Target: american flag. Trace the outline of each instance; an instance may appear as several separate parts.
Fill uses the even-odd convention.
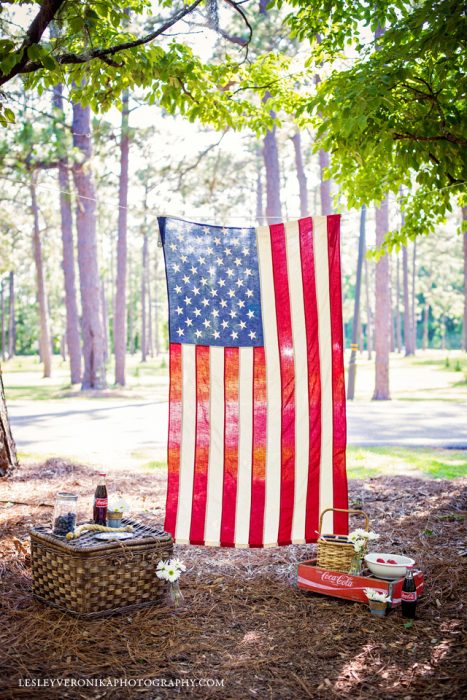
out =
[[[215,546],[264,547],[316,541],[320,512],[328,507],[347,509],[347,486],[345,462],[346,431],[339,229],[341,217],[333,215],[251,228],[236,228],[205,225],[164,216],[158,220],[164,250],[169,306],[170,374],[168,455],[168,484],[165,527],[177,543]],[[323,531],[347,533],[347,516],[342,512],[325,516]]]

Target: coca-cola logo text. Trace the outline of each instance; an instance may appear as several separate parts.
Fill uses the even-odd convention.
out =
[[[333,585],[338,586],[352,587],[353,583],[351,578],[346,575],[339,575],[333,574],[326,572],[324,572],[321,577],[321,581],[330,581]]]

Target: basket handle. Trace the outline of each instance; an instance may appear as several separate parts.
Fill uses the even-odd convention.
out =
[[[319,532],[321,535],[322,529],[322,523],[325,513],[332,511],[333,512],[341,512],[351,514],[360,514],[364,516],[365,520],[365,528],[367,532],[369,529],[369,520],[368,516],[365,512],[361,510],[347,509],[331,508],[327,508],[321,512],[319,522]]]

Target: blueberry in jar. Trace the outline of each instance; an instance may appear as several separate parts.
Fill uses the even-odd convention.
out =
[[[68,514],[62,514],[56,517],[54,521],[53,533],[60,536],[66,536],[67,533],[74,531],[76,522],[76,514],[71,512],[66,513]]]

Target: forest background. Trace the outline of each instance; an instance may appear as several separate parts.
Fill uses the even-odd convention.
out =
[[[345,343],[376,362],[373,398],[390,398],[390,352],[410,357],[418,349],[467,349],[467,233],[462,234],[465,153],[459,84],[456,17],[463,15],[458,2],[431,3],[380,2],[371,11],[358,3],[330,2],[312,12],[310,3],[214,2],[198,3],[136,2],[83,4],[73,10],[63,2],[43,3],[56,16],[43,27],[44,40],[22,48],[19,39],[34,22],[37,3],[2,3],[0,21],[5,37],[0,45],[6,98],[2,104],[0,260],[0,354],[7,367],[15,356],[37,356],[45,378],[52,376],[54,354],[69,364],[70,385],[88,391],[127,384],[126,354],[160,358],[164,369],[168,344],[166,289],[156,217],[161,214],[232,226],[248,226],[313,214],[342,213],[342,252]],[[140,36],[157,38],[139,47],[103,55],[96,42],[107,46]],[[439,30],[440,19],[452,34],[443,45]],[[403,37],[406,57],[394,59]],[[464,365],[455,360],[462,381]]]

